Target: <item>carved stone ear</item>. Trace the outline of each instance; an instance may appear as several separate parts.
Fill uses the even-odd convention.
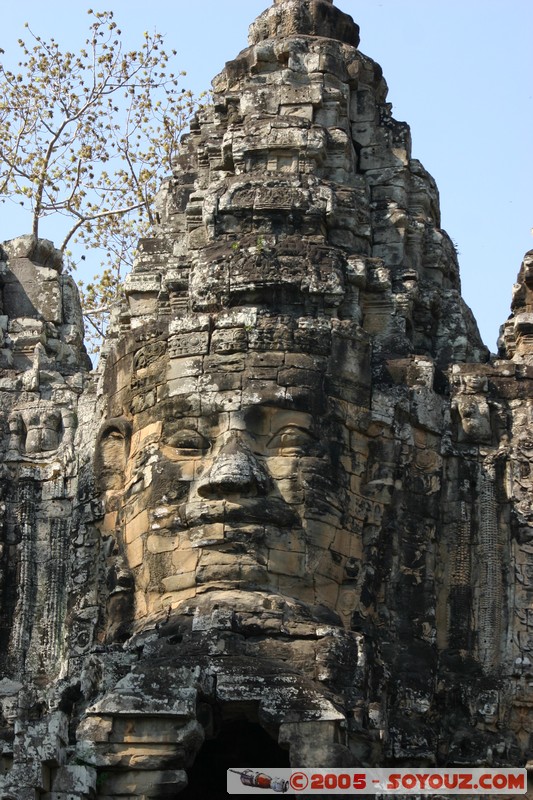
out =
[[[11,456],[19,454],[25,451],[26,432],[26,428],[21,414],[17,412],[12,414],[9,418],[8,422],[9,432],[9,449]]]
[[[96,480],[100,491],[117,490],[123,488],[125,470],[130,451],[131,435],[131,422],[123,416],[106,421],[99,432],[95,454],[94,465]]]

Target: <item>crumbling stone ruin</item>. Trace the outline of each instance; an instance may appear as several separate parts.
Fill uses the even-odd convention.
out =
[[[158,202],[158,229],[143,242],[96,372],[89,371],[77,294],[51,244],[25,237],[4,244],[1,254],[1,630],[1,797],[5,800],[157,800],[168,797],[223,797],[227,766],[524,765],[532,755],[533,547],[533,254],[527,255],[518,278],[498,357],[490,356],[461,297],[457,253],[440,224],[438,191],[432,178],[411,154],[409,126],[393,119],[381,68],[359,50],[359,26],[329,0],[277,0],[250,27],[249,45],[215,78],[213,104],[199,112]]]

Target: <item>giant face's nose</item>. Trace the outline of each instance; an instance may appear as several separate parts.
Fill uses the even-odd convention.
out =
[[[270,478],[263,466],[239,435],[233,435],[220,451],[208,471],[203,475],[198,484],[197,489],[200,496],[207,498],[218,498],[230,495],[252,496],[265,495],[269,492]]]

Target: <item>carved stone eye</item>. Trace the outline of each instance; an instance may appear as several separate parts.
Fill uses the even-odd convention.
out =
[[[282,451],[285,454],[297,454],[307,448],[310,444],[314,442],[314,437],[307,430],[295,425],[287,425],[279,430],[270,440],[268,444],[269,449]]]
[[[166,438],[166,444],[186,454],[201,453],[205,452],[209,447],[209,443],[207,439],[196,430],[189,429],[185,429],[176,432]]]

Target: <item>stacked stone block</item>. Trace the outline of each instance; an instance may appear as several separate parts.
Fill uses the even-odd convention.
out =
[[[293,766],[456,765],[522,765],[530,756],[531,656],[531,355],[529,254],[520,271],[498,358],[490,356],[462,299],[456,250],[440,224],[439,195],[433,179],[412,155],[409,127],[394,119],[380,67],[359,50],[359,28],[329,0],[277,0],[250,28],[249,46],[214,79],[213,104],[200,110],[156,202],[158,224],[153,236],[144,240],[104,347],[98,373],[89,376],[75,291],[51,245],[27,237],[5,244],[0,269],[0,384],[3,432],[1,597],[4,677],[0,682],[3,796],[26,800],[140,800],[179,796],[209,743],[221,746],[225,730],[240,721],[266,733]]]

